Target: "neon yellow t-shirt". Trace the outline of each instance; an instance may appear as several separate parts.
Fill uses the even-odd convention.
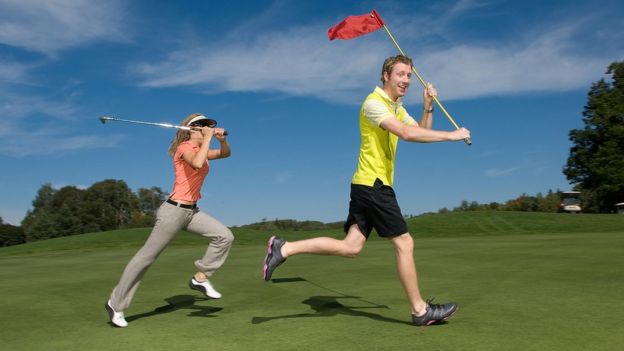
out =
[[[361,108],[359,121],[361,137],[360,149],[357,169],[352,179],[352,184],[372,186],[378,177],[386,185],[393,186],[395,153],[398,141],[398,137],[380,127],[381,122],[386,118],[395,118],[408,125],[416,124],[416,122],[407,112],[399,99],[394,103],[383,90],[378,87],[367,96]]]

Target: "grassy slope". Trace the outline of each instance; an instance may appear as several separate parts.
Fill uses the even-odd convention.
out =
[[[569,214],[483,211],[485,212],[461,212],[420,216],[407,220],[409,231],[417,238],[426,238],[515,235],[520,234],[609,232],[624,232],[624,216],[618,215],[591,214],[573,215]],[[131,229],[78,235],[8,247],[0,248],[0,257],[4,255],[21,254],[67,250],[88,250],[104,248],[136,247],[141,245],[149,234],[150,228]],[[343,237],[342,230],[300,231],[283,231],[275,233],[245,229],[238,229],[234,231],[236,238],[235,245],[263,244],[271,234],[278,234],[290,240],[320,236]],[[187,233],[180,233],[170,245],[177,246],[204,244],[203,238]],[[373,232],[370,240],[380,240]]]
[[[408,222],[410,231],[417,236],[423,235],[428,237],[457,236],[506,235],[513,234],[552,233],[612,232],[624,232],[624,216],[618,215],[596,214],[585,214],[577,215],[561,213],[500,212],[494,211],[485,211],[481,212],[458,212],[441,215],[428,215],[420,216]]]
[[[260,280],[259,272],[268,233],[237,232],[237,243],[226,263],[213,280],[226,298],[219,300],[206,300],[187,288],[187,281],[193,271],[192,260],[203,252],[206,243],[192,235],[179,235],[148,272],[127,315],[131,327],[123,330],[108,326],[102,305],[126,263],[149,233],[147,229],[97,233],[64,238],[0,249],[0,326],[4,350],[77,350],[134,349],[138,350],[205,349],[234,350],[266,349],[285,350],[359,350],[382,349],[541,350],[617,349],[624,341],[619,329],[624,320],[621,293],[624,289],[624,216],[509,213],[482,212],[424,216],[409,221],[410,229],[418,237],[416,254],[423,293],[440,301],[456,299],[462,308],[448,325],[417,329],[407,324],[407,306],[395,272],[391,245],[377,239],[372,239],[360,257],[354,260],[331,257],[301,256],[292,258],[276,272],[277,282],[265,283]],[[328,231],[324,233],[279,233],[292,239],[325,234],[341,236],[340,232]]]

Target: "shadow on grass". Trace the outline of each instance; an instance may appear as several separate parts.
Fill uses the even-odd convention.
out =
[[[211,314],[213,314],[222,310],[222,308],[218,307],[203,306],[195,305],[195,302],[212,300],[210,298],[185,295],[178,295],[165,299],[167,304],[156,308],[152,311],[130,316],[125,319],[129,322],[134,321],[142,318],[149,317],[171,312],[182,309],[187,309],[191,310],[188,316],[199,317],[217,317]]]
[[[290,278],[272,279],[272,283],[282,283],[305,282],[309,283],[315,286],[329,291],[335,293],[334,295],[318,295],[312,296],[302,301],[302,303],[308,305],[315,312],[300,313],[276,316],[262,317],[252,317],[252,324],[258,324],[280,319],[328,317],[343,315],[358,317],[362,317],[385,322],[411,325],[411,323],[404,321],[386,317],[372,312],[362,311],[362,309],[370,309],[383,308],[388,309],[388,305],[381,305],[365,300],[358,296],[347,295],[325,287],[301,277]],[[339,300],[347,299],[359,304],[365,303],[365,306],[346,306],[339,302]]]

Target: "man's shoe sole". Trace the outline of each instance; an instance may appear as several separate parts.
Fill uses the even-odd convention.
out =
[[[458,311],[459,307],[457,305],[454,310],[446,317],[442,320],[444,321],[448,321],[448,319],[449,319]]]
[[[441,320],[432,320],[427,323],[426,326],[439,323],[443,321],[446,322],[457,312],[458,308],[457,306],[450,314]]]
[[[459,307],[457,305],[454,310],[447,316],[441,320],[435,320],[433,319],[427,322],[426,324],[420,326],[423,327],[428,326],[439,323],[443,321],[446,322],[458,311]],[[416,326],[418,326],[417,324]]]
[[[273,236],[269,239],[267,251],[267,255],[265,257],[263,267],[263,278],[265,281],[269,281],[267,279],[267,272],[268,266],[267,262],[269,257],[272,253],[272,245],[274,240],[276,236]]]

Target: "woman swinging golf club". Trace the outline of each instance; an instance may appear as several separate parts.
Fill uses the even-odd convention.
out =
[[[143,276],[147,270],[179,230],[184,229],[200,234],[211,241],[203,257],[195,262],[197,271],[189,283],[190,288],[200,291],[210,298],[221,299],[221,294],[212,286],[208,279],[225,261],[234,238],[232,232],[223,224],[197,208],[197,201],[201,198],[200,189],[209,170],[209,160],[229,157],[231,153],[225,134],[225,130],[221,128],[212,128],[215,122],[196,112],[182,120],[182,126],[192,127],[188,130],[178,130],[169,150],[175,170],[175,182],[170,196],[159,208],[154,228],[143,246],[128,263],[117,285],[112,292],[105,306],[112,324],[118,327],[128,327],[123,313],[129,306]],[[210,143],[213,137],[219,141],[220,149],[210,149]]]

